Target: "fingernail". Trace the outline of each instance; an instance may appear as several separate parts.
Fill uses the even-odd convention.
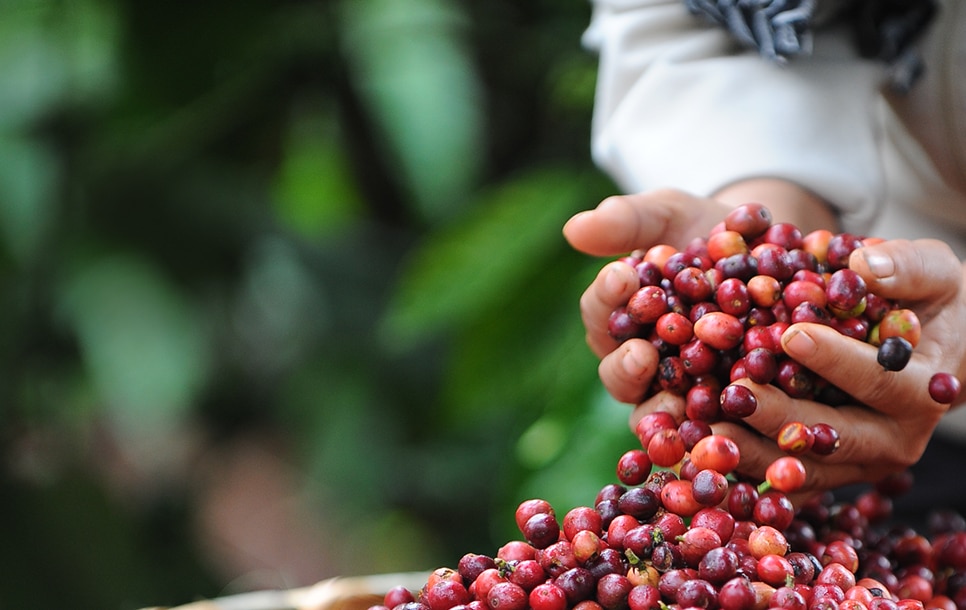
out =
[[[619,294],[624,292],[627,286],[626,278],[617,267],[611,267],[608,271],[605,281],[605,287],[608,292],[612,294]]]
[[[881,254],[873,252],[863,252],[863,256],[867,266],[873,275],[880,279],[892,276],[895,272],[895,264],[891,257]]]
[[[628,350],[624,355],[621,362],[624,369],[627,374],[635,377],[640,375],[643,366],[634,350]]]
[[[791,329],[782,336],[782,342],[788,354],[792,356],[808,356],[814,353],[816,349],[816,345],[813,339],[805,331],[797,329]]]

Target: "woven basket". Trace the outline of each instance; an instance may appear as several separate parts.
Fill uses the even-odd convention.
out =
[[[328,579],[311,586],[286,590],[271,590],[257,591],[198,601],[175,607],[150,607],[142,610],[367,610],[371,605],[381,604],[387,590],[397,586],[404,586],[416,592],[426,583],[429,574],[425,572],[408,572],[354,577],[344,577]]]

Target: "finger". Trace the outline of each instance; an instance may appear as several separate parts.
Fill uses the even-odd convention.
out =
[[[914,356],[902,371],[886,371],[877,361],[877,347],[845,336],[825,324],[793,324],[782,336],[782,346],[786,354],[829,382],[850,394],[854,399],[883,413],[905,420],[913,416],[920,420],[938,421],[947,408],[931,400],[928,394],[928,382],[934,368],[928,359]],[[915,407],[914,412],[909,414],[910,407]]]
[[[737,443],[740,449],[740,458],[737,473],[758,480],[764,480],[767,468],[777,459],[787,454],[781,451],[771,439],[764,437],[742,425],[731,422],[719,422],[712,426],[714,433],[726,435]],[[806,475],[805,485],[797,492],[804,494],[809,492],[827,490],[862,481],[876,480],[887,473],[866,464],[846,461],[833,463],[827,462],[807,454],[798,456],[805,467]]]
[[[740,459],[737,470],[740,474],[751,477],[758,481],[763,480],[765,471],[770,464],[784,454],[771,439],[737,422],[721,421],[711,425],[713,433],[726,436],[734,441],[740,449]]]
[[[946,243],[932,239],[911,240],[892,240],[857,249],[850,255],[849,266],[865,280],[870,291],[887,298],[913,302],[943,300],[951,298],[958,293],[962,279],[961,262]]]
[[[563,229],[564,236],[575,249],[594,256],[611,256],[654,245],[658,243],[668,243],[677,247],[684,247],[687,237],[706,234],[717,220],[723,219],[726,209],[722,204],[693,196],[681,191],[666,189],[644,193],[608,197],[594,209],[578,213],[568,220]]]
[[[644,212],[647,207],[646,202],[641,196],[612,196],[604,200],[594,209],[578,213],[568,220],[563,229],[564,236],[575,249],[595,256],[611,256],[627,252],[636,248],[651,246],[664,229],[664,223],[656,218],[650,222],[644,222]]]
[[[621,344],[618,348],[601,359],[598,368],[599,377],[607,391],[618,401],[635,405],[643,399],[657,370],[659,356],[655,347],[648,341],[641,339],[631,339]]]
[[[850,462],[869,463],[901,450],[906,452],[916,445],[917,440],[932,431],[926,424],[902,423],[875,410],[859,406],[847,406],[833,407],[815,401],[791,398],[777,386],[756,384],[745,379],[734,382],[749,387],[755,395],[758,405],[756,411],[743,419],[743,423],[751,427],[777,447],[776,440],[781,429],[788,423],[801,422],[809,426],[821,423],[830,425],[840,433],[840,448],[825,459],[833,463],[845,463]],[[913,455],[908,458],[913,461],[917,456]],[[896,461],[906,461],[904,456]]]
[[[903,469],[918,460],[925,448],[934,426],[932,421],[915,419],[900,421],[868,408],[860,406],[831,407],[814,401],[793,399],[775,386],[755,384],[745,379],[735,382],[751,388],[758,401],[758,408],[739,425],[727,423],[715,428],[716,433],[720,428],[741,436],[733,437],[742,449],[742,473],[762,477],[769,464],[783,454],[775,440],[783,427],[790,422],[801,422],[808,426],[822,423],[830,425],[840,433],[839,449],[827,457],[808,454],[800,456],[810,473],[809,484],[818,489],[866,480]]]
[[[608,321],[611,313],[618,307],[627,303],[629,299],[639,288],[640,284],[636,271],[628,264],[618,261],[614,261],[604,266],[590,285],[584,292],[580,300],[580,307],[582,318],[586,331],[587,344],[599,359],[614,350],[619,343],[608,334]]]
[[[747,379],[739,379],[733,383],[743,385],[751,389],[757,400],[757,409],[750,415],[743,418],[743,422],[757,431],[762,436],[774,442],[779,432],[786,424],[797,421],[810,425],[817,423],[827,423],[834,426],[843,424],[835,408],[818,402],[793,399],[776,386],[756,384]]]

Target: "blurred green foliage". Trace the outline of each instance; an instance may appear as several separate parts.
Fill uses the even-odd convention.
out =
[[[576,301],[601,263],[571,252],[559,233],[564,220],[614,189],[589,163],[588,138],[596,62],[578,43],[591,11],[588,3],[541,0],[353,0],[160,4],[120,0],[11,0],[0,4],[0,308],[0,412],[3,416],[0,521],[0,606],[14,608],[108,609],[179,603],[232,590],[201,544],[195,514],[203,491],[202,458],[253,434],[274,438],[316,520],[338,534],[318,579],[338,574],[420,569],[453,564],[465,551],[488,552],[515,536],[511,510],[526,496],[546,497],[562,510],[590,502],[628,441],[625,410],[601,395],[594,358],[585,347]]]

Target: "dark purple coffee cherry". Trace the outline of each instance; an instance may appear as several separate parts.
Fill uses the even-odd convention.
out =
[[[913,349],[912,344],[903,337],[895,336],[884,339],[878,349],[877,356],[877,361],[886,371],[900,371],[907,365],[912,355]]]

